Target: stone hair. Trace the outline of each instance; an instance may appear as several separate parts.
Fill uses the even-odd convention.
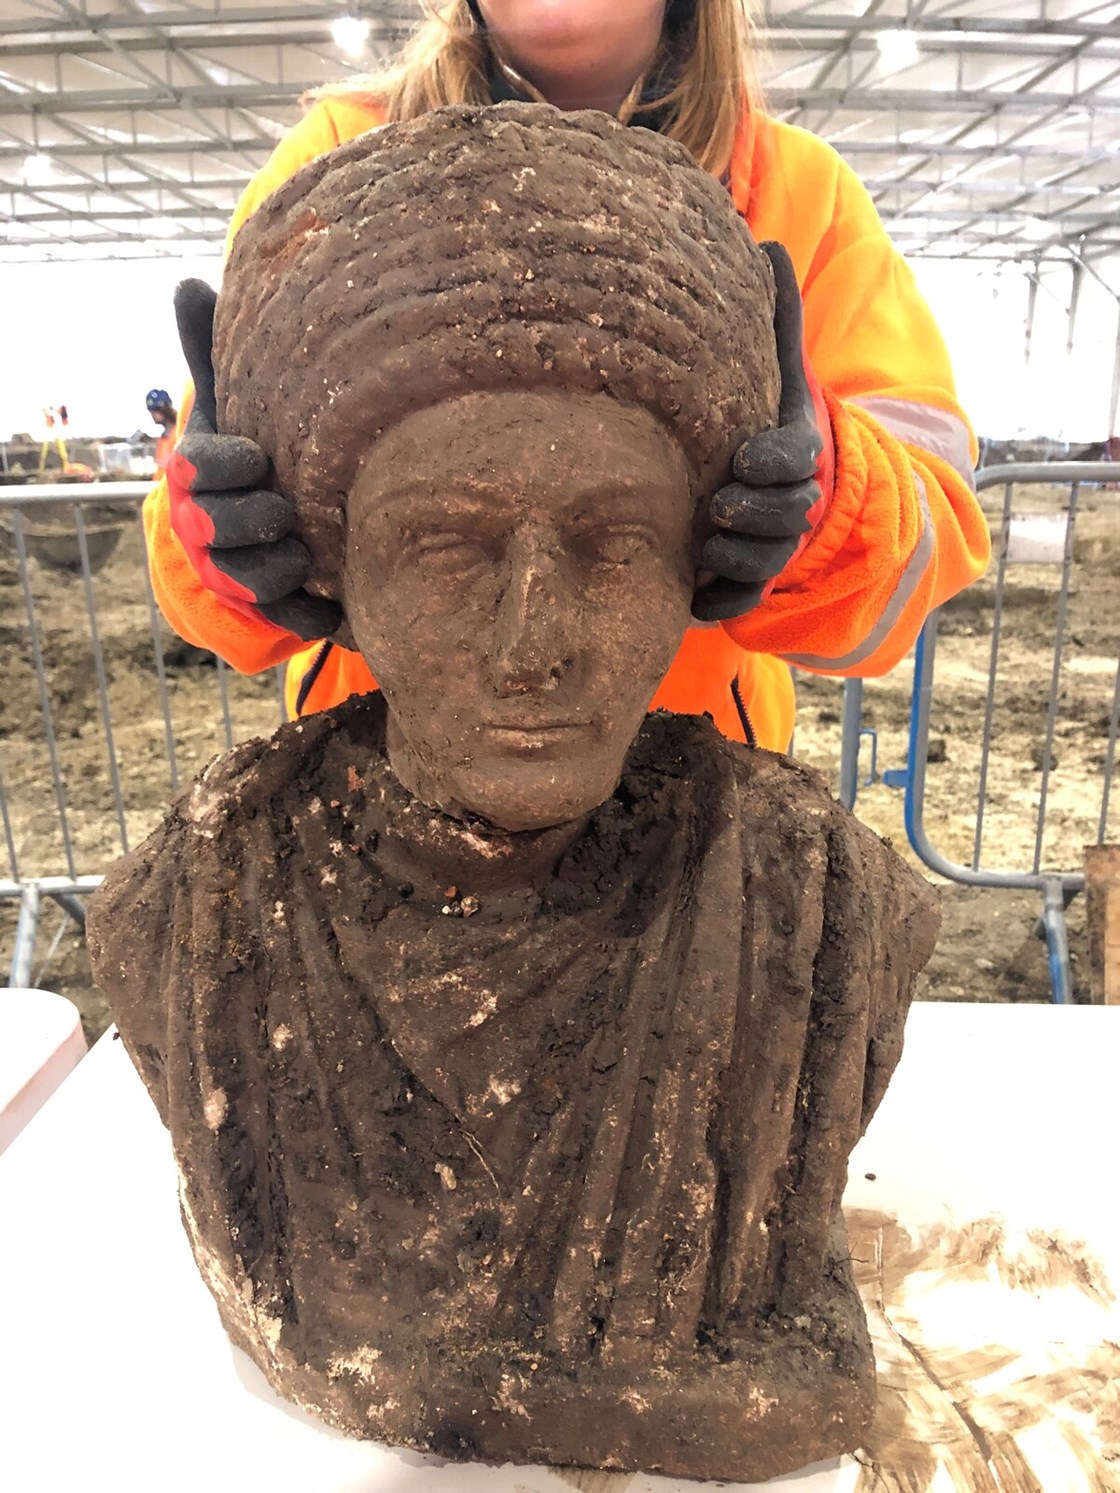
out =
[[[537,388],[601,394],[647,409],[681,445],[694,473],[698,498],[726,480],[735,446],[776,420],[779,383],[771,326],[774,294],[770,269],[722,187],[698,168],[683,147],[648,131],[622,127],[601,113],[562,113],[546,105],[513,103],[488,107],[454,106],[365,134],[307,165],[258,208],[235,237],[217,306],[214,349],[220,429],[257,440],[271,457],[277,486],[297,504],[297,527],[311,546],[319,575],[338,566],[347,498],[360,459],[381,433],[412,412],[470,391]]]

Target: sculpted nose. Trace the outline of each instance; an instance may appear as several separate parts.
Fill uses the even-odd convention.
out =
[[[517,693],[555,689],[572,665],[571,644],[574,599],[565,585],[563,558],[545,537],[531,532],[519,537],[511,548],[509,580],[498,606],[491,657],[496,686],[504,692]]]

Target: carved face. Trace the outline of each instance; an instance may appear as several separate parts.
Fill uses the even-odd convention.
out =
[[[604,397],[535,392],[469,394],[407,417],[378,440],[359,472],[348,501],[343,597],[353,637],[385,694],[390,714],[389,757],[398,778],[424,801],[451,812],[470,811],[509,831],[538,829],[579,818],[614,792],[630,743],[687,627],[695,574],[693,539],[695,503],[687,463],[679,447],[647,412]]]

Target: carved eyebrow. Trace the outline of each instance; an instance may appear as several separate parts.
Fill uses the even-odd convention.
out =
[[[373,507],[384,505],[402,525],[476,526],[480,533],[515,526],[524,515],[523,493],[511,491],[508,476],[494,477],[474,472],[451,472],[435,486],[429,478],[405,478],[377,498]],[[550,494],[549,508],[564,527],[575,533],[612,524],[639,525],[660,533],[673,520],[659,518],[650,501],[650,488],[638,473],[581,474],[557,484]],[[691,519],[696,499],[687,486],[679,496]]]
[[[461,482],[453,476],[438,492],[432,492],[429,485],[420,490],[412,486],[389,499],[407,531],[427,526],[436,529],[487,532],[505,529],[516,523],[519,515],[517,500],[495,490],[479,491],[475,484]],[[407,505],[404,514],[400,513],[400,505]]]
[[[419,509],[426,503],[434,509],[442,510],[451,506],[482,511],[510,501],[507,481],[450,471],[436,484],[430,477],[416,478],[405,477],[377,496],[376,502],[395,504],[409,501]]]

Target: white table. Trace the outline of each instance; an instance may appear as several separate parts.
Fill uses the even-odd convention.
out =
[[[132,1493],[498,1493],[670,1493],[695,1486],[652,1477],[456,1465],[340,1438],[278,1400],[249,1361],[229,1348],[181,1230],[169,1142],[121,1044],[106,1035],[0,1159],[0,1487],[13,1493],[55,1493],[84,1487]],[[891,1218],[926,1242],[911,1251],[912,1272],[888,1289],[885,1311],[871,1311],[886,1400],[897,1410],[914,1366],[897,1362],[920,1338],[925,1366],[947,1363],[945,1353],[1016,1342],[1021,1372],[1038,1384],[1038,1360],[1072,1366],[1074,1380],[1104,1339],[1120,1340],[1118,1312],[1092,1281],[1106,1274],[1120,1287],[1120,1229],[1116,1224],[1113,1088],[1120,1068],[1120,1011],[1101,1008],[922,1005],[911,1014],[905,1055],[882,1108],[853,1158],[846,1207],[854,1211],[853,1249],[873,1304],[876,1262],[902,1237]],[[1064,1460],[1073,1424],[1091,1440],[1097,1434],[1073,1394],[1067,1417],[1059,1384],[1045,1416],[1025,1432],[1026,1452],[1048,1491],[1097,1493],[1110,1486],[1099,1464],[1081,1480]],[[783,1493],[851,1493],[861,1467],[847,1458],[782,1480]],[[1015,1365],[980,1369],[976,1394],[1014,1399]],[[988,1262],[959,1264],[971,1221],[989,1218]],[[1041,1255],[1058,1262],[1050,1280],[1024,1282],[1022,1267]],[[919,1459],[939,1434],[911,1425]],[[887,1429],[875,1454],[906,1459]],[[950,1477],[929,1487],[969,1486]],[[990,1230],[1005,1235],[992,1253]]]
[[[0,1154],[4,1151],[87,1053],[78,1007],[66,998],[45,990],[9,987],[0,992]]]

